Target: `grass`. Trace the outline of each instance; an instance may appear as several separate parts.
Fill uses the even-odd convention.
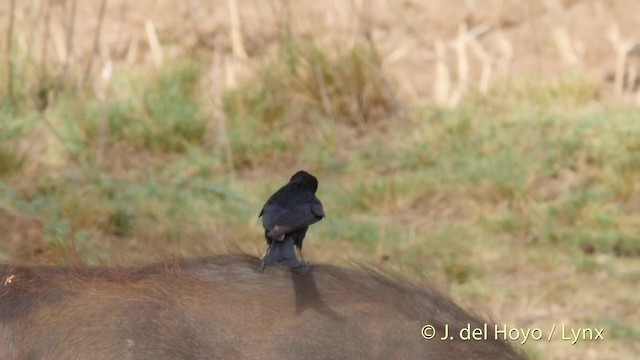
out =
[[[411,217],[407,222],[417,222],[437,203],[467,202],[448,214],[434,214],[433,224],[464,223],[473,235],[517,237],[523,234],[541,244],[578,251],[585,248],[601,253],[633,254],[639,244],[633,239],[639,223],[635,220],[635,184],[640,174],[640,165],[633,153],[640,145],[636,108],[610,108],[590,102],[591,86],[587,81],[581,86],[574,77],[545,85],[515,84],[509,96],[501,85],[494,91],[504,102],[490,105],[484,97],[472,97],[458,109],[416,108],[408,120],[393,115],[391,105],[385,105],[386,119],[339,111],[341,122],[330,125],[337,132],[368,124],[365,146],[354,144],[342,149],[318,135],[331,120],[316,92],[308,89],[315,80],[308,80],[318,67],[336,99],[361,99],[367,85],[353,79],[360,92],[335,93],[349,81],[339,69],[349,65],[375,63],[376,55],[360,46],[330,60],[316,46],[298,55],[293,66],[266,64],[260,79],[227,94],[225,109],[231,121],[229,130],[235,165],[249,169],[288,162],[290,151],[302,151],[297,165],[314,169],[335,185],[323,196],[330,211],[340,218],[392,217],[394,213]],[[39,122],[24,103],[17,112],[6,104],[2,113],[1,170],[9,176],[6,187],[17,186],[23,163],[43,163],[37,176],[21,174],[33,181],[25,191],[15,193],[8,201],[25,212],[49,218],[54,224],[51,237],[68,237],[71,229],[93,229],[96,237],[103,233],[125,238],[134,236],[140,217],[150,216],[158,220],[172,213],[191,213],[196,217],[206,215],[233,222],[233,216],[244,216],[286,176],[266,173],[229,185],[230,174],[224,173],[224,155],[217,145],[204,144],[209,118],[197,109],[203,100],[196,95],[200,71],[196,65],[174,64],[162,69],[141,86],[136,75],[118,81],[132,85],[103,105],[93,98],[79,104],[62,95]],[[99,176],[87,176],[97,157],[95,143],[108,135],[109,153],[150,159],[143,166],[125,171],[97,169]],[[381,236],[378,219],[321,234],[375,246]],[[53,132],[41,123],[48,118],[59,136],[57,156],[43,153],[24,155],[15,144]],[[555,109],[549,96],[555,95],[575,110]],[[403,237],[406,227],[394,225],[393,231]],[[249,183],[264,191],[248,195]],[[107,120],[108,130],[101,134],[99,122]],[[154,212],[139,205],[155,201]],[[299,102],[283,99],[294,95],[307,100]],[[300,110],[306,106],[312,115],[302,117]],[[404,121],[406,126],[391,127],[388,123]],[[348,153],[345,158],[331,156],[340,151]],[[243,195],[230,195],[239,187]],[[288,94],[282,99],[264,97]],[[319,123],[307,119],[316,116]],[[337,220],[332,225],[343,228]]]
[[[325,149],[338,146],[340,136],[339,132],[342,127],[354,127],[364,130],[370,124],[383,121],[393,113],[396,103],[387,79],[381,69],[381,61],[371,47],[361,44],[335,54],[328,54],[316,45],[304,45],[293,42],[283,47],[258,73],[258,79],[226,93],[223,97],[224,112],[232,125],[229,132],[237,166],[254,167],[265,158],[272,158],[281,152],[304,151],[305,147],[321,146]],[[319,153],[316,148],[307,152]]]
[[[485,304],[503,321],[544,324],[554,318],[531,315],[556,305],[570,314],[575,325],[607,326],[622,351],[634,351],[627,342],[639,332],[637,315],[626,316],[638,295],[637,259],[640,254],[639,188],[640,110],[599,104],[594,84],[574,73],[546,83],[527,81],[498,84],[487,95],[473,94],[456,110],[400,104],[373,48],[361,44],[333,54],[316,45],[287,47],[261,66],[255,79],[223,95],[223,109],[235,172],[229,172],[224,144],[215,140],[214,120],[207,97],[203,64],[196,61],[171,63],[156,71],[115,73],[112,86],[103,98],[88,93],[79,98],[70,86],[40,113],[23,95],[13,104],[3,103],[0,113],[0,205],[39,222],[45,263],[138,264],[173,255],[186,256],[237,248],[256,254],[264,248],[257,212],[267,197],[301,167],[310,170],[320,178],[319,196],[329,217],[311,229],[304,253],[313,261],[349,265],[353,260],[436,279],[456,296]],[[0,257],[14,261],[33,261],[9,241],[0,243]],[[19,234],[33,223],[0,218],[9,232]],[[531,354],[538,354],[557,343],[532,347]],[[607,303],[618,304],[605,312]]]

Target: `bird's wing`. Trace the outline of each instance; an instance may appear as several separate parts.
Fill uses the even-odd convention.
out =
[[[314,198],[311,205],[311,211],[318,217],[322,218],[326,217],[322,204],[319,199],[315,198]]]
[[[276,237],[312,224],[320,220],[324,216],[317,213],[325,214],[324,213],[320,204],[320,210],[312,204],[307,203],[284,207],[276,205],[268,205],[264,207],[263,218],[263,227],[269,231],[270,236]]]

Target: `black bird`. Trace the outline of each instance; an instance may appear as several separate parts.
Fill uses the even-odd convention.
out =
[[[302,252],[302,243],[309,226],[319,221],[326,216],[321,202],[315,195],[318,185],[317,179],[312,175],[304,171],[299,171],[291,177],[290,181],[271,196],[264,205],[259,215],[262,219],[268,249],[262,259],[262,269],[267,266],[282,262],[292,268],[296,268],[300,266],[306,266]],[[299,262],[295,255],[294,244],[298,248],[303,262]]]

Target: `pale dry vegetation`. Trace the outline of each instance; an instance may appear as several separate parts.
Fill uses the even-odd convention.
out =
[[[310,260],[351,266],[354,260],[434,281],[471,306],[491,313],[498,323],[548,331],[553,324],[605,328],[605,341],[570,344],[560,340],[527,342],[525,349],[535,359],[632,359],[640,350],[640,303],[640,127],[637,26],[640,7],[636,1],[334,1],[304,2],[64,0],[4,1],[0,6],[3,34],[0,67],[0,257],[2,261],[53,264],[138,264],[174,256],[189,256],[238,249],[254,254],[264,249],[257,213],[265,198],[301,167],[317,175],[328,218],[309,232],[305,253]]]

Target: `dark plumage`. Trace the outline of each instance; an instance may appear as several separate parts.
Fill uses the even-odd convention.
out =
[[[290,181],[271,196],[264,205],[259,215],[262,219],[267,245],[267,250],[262,260],[263,267],[282,262],[293,268],[306,265],[302,253],[302,243],[309,226],[321,220],[325,215],[322,204],[315,195],[318,185],[317,179],[312,175],[304,171],[299,171],[291,177]],[[294,245],[299,249],[303,263],[299,262],[295,255]]]

